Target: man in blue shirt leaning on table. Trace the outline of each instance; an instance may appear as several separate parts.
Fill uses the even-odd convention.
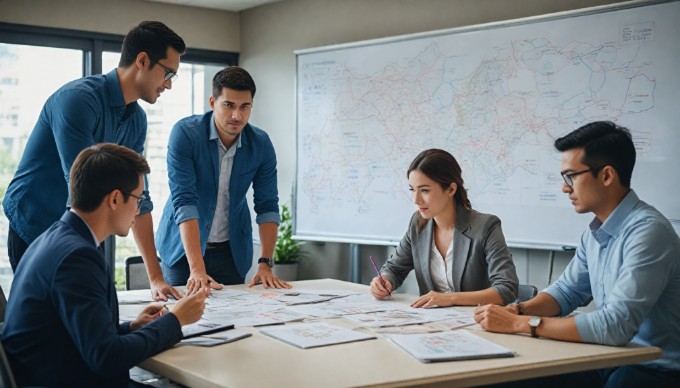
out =
[[[181,326],[196,322],[203,314],[207,289],[180,299],[170,313],[159,303],[150,305],[133,321],[119,324],[118,301],[111,271],[98,249],[99,242],[110,235],[127,236],[144,199],[143,175],[150,171],[146,160],[136,152],[118,145],[103,143],[84,149],[74,161],[70,176],[70,193],[72,208],[35,240],[27,250],[17,269],[7,307],[2,341],[17,383],[22,386],[126,386],[129,379],[128,370],[142,361],[172,346],[182,339]]]
[[[163,274],[168,283],[175,286],[187,284],[187,291],[208,287],[219,289],[225,284],[243,284],[253,260],[252,225],[246,194],[252,183],[254,205],[261,243],[261,256],[258,262],[258,271],[248,285],[253,286],[259,281],[264,287],[287,288],[292,287],[272,273],[274,247],[277,239],[277,229],[280,222],[275,149],[267,133],[249,123],[256,87],[251,75],[243,68],[232,66],[221,70],[212,79],[212,94],[209,99],[211,112],[190,116],[177,122],[171,132],[167,152],[168,173],[171,195],[164,208],[156,238],[157,248],[163,260],[162,265]]]
[[[15,270],[26,248],[53,223],[59,219],[68,205],[68,180],[71,164],[81,150],[95,143],[108,142],[126,146],[139,153],[143,152],[147,129],[146,115],[137,102],[139,98],[153,105],[164,90],[172,88],[185,46],[184,40],[160,21],[144,21],[129,31],[124,40],[118,67],[107,74],[89,76],[69,82],[48,98],[32,131],[15,175],[8,187],[2,205],[9,222],[7,247],[11,266]],[[153,297],[157,300],[167,300],[167,293],[178,299],[183,295],[164,281],[154,245],[151,211],[153,206],[146,190],[145,199],[132,231],[148,271]]]
[[[563,193],[567,193],[577,213],[591,212],[596,216],[582,236],[574,257],[558,280],[530,301],[503,307],[489,305],[477,308],[474,319],[486,330],[505,333],[524,333],[559,340],[621,346],[630,342],[642,345],[661,347],[661,359],[638,364],[531,380],[531,386],[551,386],[558,384],[573,386],[603,386],[612,387],[633,386],[680,387],[680,253],[680,239],[668,220],[655,208],[640,200],[630,186],[636,154],[631,135],[627,129],[610,122],[595,122],[586,125],[555,141],[555,146],[562,154]],[[565,317],[577,308],[593,299],[596,311]]]

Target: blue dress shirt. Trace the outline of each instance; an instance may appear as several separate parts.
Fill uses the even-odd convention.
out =
[[[596,218],[590,223],[590,230],[583,234],[575,255],[560,278],[544,291],[556,299],[560,306],[562,316],[567,315],[580,306],[587,304],[593,298],[596,311],[575,315],[575,321],[578,332],[584,342],[619,346],[631,342],[643,345],[661,347],[662,358],[644,364],[661,370],[680,370],[680,239],[670,223],[659,211],[639,199],[632,189],[603,223]]]
[[[146,136],[147,124],[145,113],[136,102],[125,104],[116,69],[106,74],[86,77],[67,83],[50,96],[44,105],[26,146],[17,170],[6,192],[2,206],[11,226],[28,245],[58,219],[68,207],[68,184],[70,167],[80,151],[96,143],[107,142],[122,145],[142,153]],[[152,203],[147,199],[140,210],[142,214],[152,210]],[[145,196],[149,199],[149,194],[145,191]]]
[[[176,123],[170,134],[167,157],[168,173],[171,195],[165,206],[156,237],[156,246],[164,265],[172,266],[185,256],[178,225],[187,220],[198,219],[201,249],[204,255],[216,209],[220,170],[218,146],[219,138],[212,122],[213,111],[200,115],[189,116]],[[246,194],[252,183],[254,207],[257,224],[272,222],[280,224],[277,181],[276,158],[274,148],[267,133],[248,123],[240,134],[241,147],[236,148],[229,185],[229,241],[236,267],[241,277],[245,277],[253,263],[252,225]]]

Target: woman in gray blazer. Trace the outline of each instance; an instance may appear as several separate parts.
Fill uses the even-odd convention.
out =
[[[512,257],[507,247],[498,217],[473,210],[464,187],[460,166],[451,154],[443,150],[430,149],[420,153],[412,162],[407,172],[410,187],[417,210],[411,219],[408,230],[393,255],[381,269],[382,281],[378,276],[371,281],[371,292],[377,299],[384,299],[400,286],[411,270],[415,270],[421,297],[412,303],[412,307],[442,307],[456,305],[505,304],[513,302],[517,298],[518,281]]]

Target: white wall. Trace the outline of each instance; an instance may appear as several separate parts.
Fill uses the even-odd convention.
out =
[[[137,0],[0,0],[0,22],[46,27],[59,28],[124,35],[133,27],[144,20],[157,20],[162,21],[182,37],[188,47],[214,50],[238,52],[240,48],[239,43],[239,13]]]
[[[411,0],[286,0],[242,12],[240,22],[241,65],[251,72],[258,86],[258,91],[251,121],[269,132],[276,148],[279,164],[279,189],[282,202],[289,202],[295,171],[295,113],[294,102],[295,50],[349,42],[505,20],[613,3],[618,2],[613,0]],[[305,248],[312,256],[301,264],[301,278],[330,277],[348,279],[349,266],[348,261],[349,252],[347,244],[325,243],[308,243]],[[548,251],[512,249],[521,282],[531,283],[540,288],[548,284]],[[372,246],[361,246],[361,258],[373,255],[382,262],[390,255],[391,249]],[[570,253],[558,252],[555,256],[554,278],[561,273],[571,257]],[[367,283],[375,273],[366,259],[362,261],[362,282]],[[417,289],[411,282],[406,288],[412,292]]]

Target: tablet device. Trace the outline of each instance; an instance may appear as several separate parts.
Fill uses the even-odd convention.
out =
[[[233,329],[235,324],[229,323],[214,323],[206,321],[199,322],[192,324],[186,325],[182,327],[183,338],[186,339],[213,333]]]

